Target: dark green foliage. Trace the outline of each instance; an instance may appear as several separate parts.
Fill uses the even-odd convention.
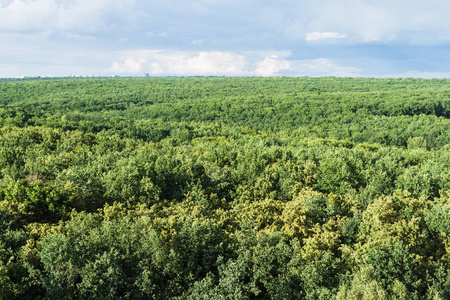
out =
[[[373,267],[375,278],[390,295],[397,293],[395,285],[401,286],[405,289],[404,293],[406,294],[408,299],[420,299],[423,294],[425,288],[424,284],[420,278],[420,272],[425,270],[420,270],[415,264],[413,259],[410,256],[408,247],[403,245],[400,243],[396,243],[393,246],[389,244],[372,248],[368,255],[367,263]]]

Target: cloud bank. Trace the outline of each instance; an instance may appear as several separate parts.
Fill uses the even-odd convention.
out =
[[[298,60],[286,57],[286,53],[281,53],[273,54],[263,57],[268,54],[264,52],[253,52],[242,54],[215,51],[207,52],[188,52],[190,53],[175,51],[140,51],[136,52],[127,52],[123,54],[126,57],[111,64],[110,70],[114,73],[128,75],[139,75],[146,73],[156,76],[173,75],[189,75],[194,76],[198,75],[211,76],[283,76],[287,71],[290,76],[302,76],[306,75],[315,76],[357,76],[360,70],[353,67],[343,66],[331,59],[322,58],[310,60]]]

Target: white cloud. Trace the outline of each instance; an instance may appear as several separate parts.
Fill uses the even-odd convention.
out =
[[[152,69],[152,74],[163,74],[164,72],[164,70],[158,62],[153,62],[155,63],[150,63],[151,71]]]
[[[218,51],[212,52],[201,52],[196,56],[187,58],[183,58],[180,64],[176,63],[170,65],[170,71],[180,74],[187,73],[203,75],[206,74],[238,74],[242,72],[245,66],[245,58],[244,56],[231,53],[227,53]]]
[[[426,45],[450,41],[450,20],[447,13],[450,9],[450,2],[442,0],[425,1],[411,0],[406,5],[403,1],[381,0],[376,1],[358,0],[341,1],[329,0],[310,2],[291,11],[297,12],[299,16],[292,15],[285,10],[284,15],[289,16],[283,31],[286,37],[292,39],[300,39],[313,40],[317,36],[310,33],[329,33],[333,32],[346,33],[348,38],[344,41],[349,44],[372,43],[388,43],[394,40],[414,44],[422,44]]]
[[[283,70],[291,70],[291,63],[287,60],[283,59],[279,59],[279,57],[275,55],[272,56],[268,57],[267,56],[264,60],[257,62],[257,67],[254,72],[256,75],[265,76],[272,76]]]
[[[0,6],[0,29],[4,31],[15,31],[30,30],[43,29],[45,25],[45,22],[53,19],[57,13],[58,9],[56,2],[53,0],[44,0],[28,1],[14,0],[14,1],[5,6]]]
[[[67,0],[13,0],[0,5],[0,30],[12,32],[29,31],[66,31],[89,32],[105,31],[132,23],[135,16],[134,8],[136,0],[75,0],[71,1]]]
[[[357,68],[340,64],[339,62],[328,58],[323,58],[307,60],[296,60],[289,57],[289,51],[280,51],[271,53],[267,52],[246,52],[242,54],[231,52],[210,51],[206,52],[160,51],[131,51],[122,54],[123,58],[115,61],[108,71],[128,75],[139,75],[147,73],[159,76],[170,75],[176,75],[187,76],[194,75],[207,76],[211,75],[224,76],[337,76],[360,76],[361,70]]]
[[[339,39],[346,38],[347,36],[347,34],[341,34],[337,32],[319,32],[315,31],[317,32],[311,32],[306,34],[305,40],[308,41],[313,41],[327,39]]]
[[[117,61],[112,64],[110,70],[118,73],[131,74],[135,75],[141,72],[150,73],[154,75],[237,75],[245,73],[246,63],[246,57],[233,53],[216,51],[204,52],[159,51],[136,51],[129,54],[122,62]]]
[[[116,62],[113,63],[110,69],[112,72],[117,73],[137,74],[137,73],[141,72],[142,66],[146,61],[146,60],[147,59],[143,58],[128,57],[122,63]]]

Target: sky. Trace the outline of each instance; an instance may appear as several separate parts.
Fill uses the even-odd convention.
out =
[[[280,0],[274,1],[260,0],[24,0],[0,0],[0,77],[93,75],[104,76],[143,76],[146,72],[151,76],[310,76],[450,78],[450,1],[446,0]]]

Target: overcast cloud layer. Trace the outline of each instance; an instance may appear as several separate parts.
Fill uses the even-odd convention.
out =
[[[145,73],[156,76],[174,75],[179,76],[199,75],[210,76],[357,76],[391,77],[450,77],[450,1],[436,0],[426,1],[372,0],[324,0],[320,1],[288,0],[271,1],[261,0],[163,0],[0,0],[0,77],[35,76],[102,75],[141,76]]]

